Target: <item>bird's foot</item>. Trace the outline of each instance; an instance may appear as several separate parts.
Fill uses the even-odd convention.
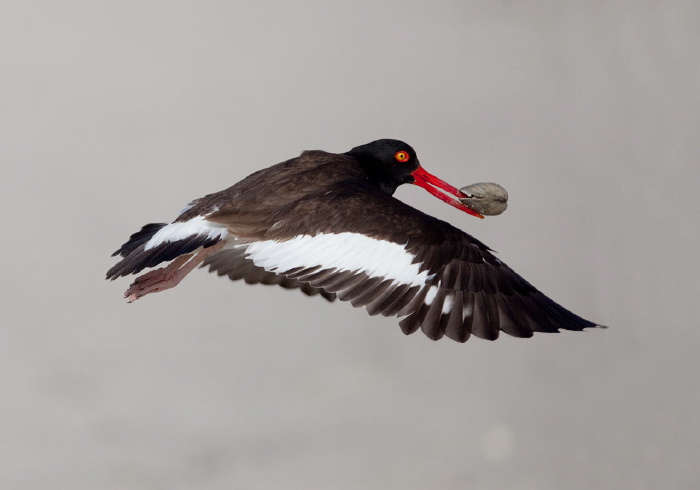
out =
[[[177,286],[189,271],[182,273],[181,267],[191,259],[192,255],[185,255],[178,258],[167,266],[151,271],[136,278],[126,291],[124,297],[131,303],[144,296],[151,293],[163,291]]]
[[[123,296],[131,303],[148,294],[158,292],[172,288],[178,285],[186,275],[199,265],[205,258],[218,251],[223,247],[225,242],[222,241],[212,246],[204,248],[194,254],[189,254],[178,257],[166,267],[154,270],[140,276],[132,283]]]

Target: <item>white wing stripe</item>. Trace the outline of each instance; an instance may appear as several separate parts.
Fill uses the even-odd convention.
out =
[[[209,222],[205,221],[204,217],[199,216],[184,222],[174,222],[167,225],[160,229],[144,246],[145,250],[151,249],[163,243],[176,241],[185,239],[192,236],[201,235],[205,235],[209,238],[216,238],[223,239],[228,233],[225,227]]]
[[[397,284],[406,284],[412,286],[423,286],[428,275],[428,271],[419,271],[421,263],[413,263],[415,256],[407,252],[404,246],[354,233],[345,232],[336,234],[301,235],[286,241],[265,240],[249,244],[246,253],[255,264],[268,270],[282,272],[299,267],[308,268],[320,265],[323,269],[336,269],[340,272],[345,271],[361,271],[373,277],[380,277],[391,280]]]

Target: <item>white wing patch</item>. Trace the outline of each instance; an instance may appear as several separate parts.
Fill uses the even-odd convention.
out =
[[[181,240],[198,235],[204,235],[208,238],[216,238],[223,239],[228,233],[226,227],[206,221],[201,215],[184,222],[174,222],[167,225],[162,228],[145,244],[144,249],[149,250],[163,243]]]
[[[255,264],[269,271],[281,273],[297,268],[308,268],[320,266],[324,269],[336,269],[340,272],[347,271],[363,272],[372,277],[380,277],[392,280],[394,284],[406,284],[412,286],[423,286],[428,278],[428,270],[420,271],[420,263],[414,263],[415,256],[407,252],[404,246],[355,233],[346,232],[335,234],[301,235],[286,241],[265,240],[252,243],[247,247],[246,254]]]
[[[424,300],[424,304],[429,306],[430,305],[431,305],[438,292],[438,287],[434,285],[429,288],[425,298]]]
[[[454,301],[454,294],[447,294],[444,299],[443,305],[442,308],[442,314],[447,314],[451,312],[453,303]]]

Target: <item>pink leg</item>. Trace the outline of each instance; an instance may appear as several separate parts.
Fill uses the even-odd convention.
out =
[[[136,278],[127,290],[123,296],[131,303],[148,294],[165,290],[172,288],[178,285],[184,277],[201,263],[208,256],[220,250],[223,246],[225,242],[219,242],[218,244],[205,248],[194,254],[183,255],[177,258],[167,266],[151,271]]]

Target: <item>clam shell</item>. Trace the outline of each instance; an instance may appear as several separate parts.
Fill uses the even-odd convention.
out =
[[[472,197],[466,198],[458,198],[462,203],[471,209],[483,215],[498,215],[504,212],[507,207],[508,193],[503,187],[495,183],[484,182],[468,185],[459,190]]]

